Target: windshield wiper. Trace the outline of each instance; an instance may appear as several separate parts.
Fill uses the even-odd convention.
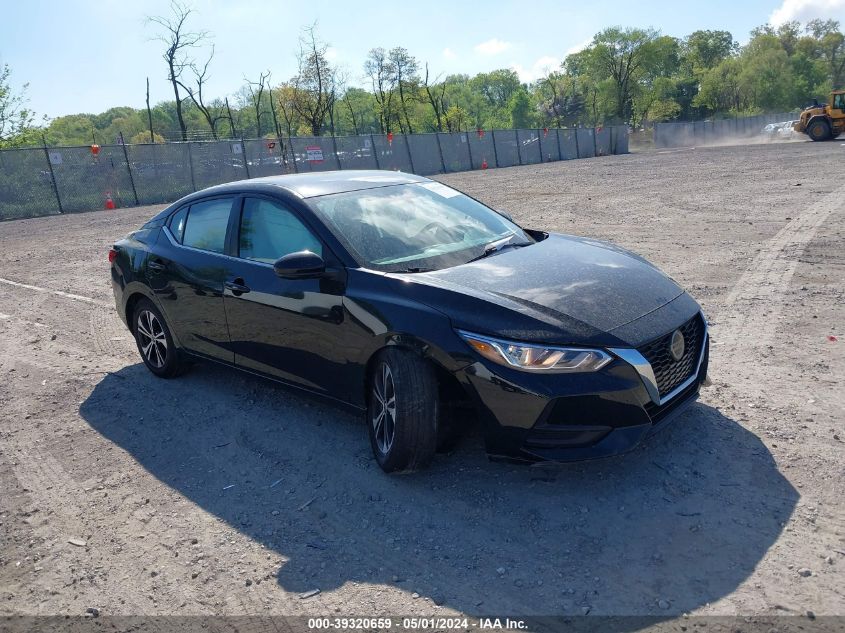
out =
[[[410,273],[419,273],[430,272],[435,269],[423,267],[410,267],[401,272]]]
[[[532,242],[524,242],[513,244],[509,243],[516,235],[512,234],[508,236],[491,242],[485,245],[482,254],[471,259],[465,263],[469,263],[480,260],[500,251],[506,247],[511,247],[515,248],[529,245]]]

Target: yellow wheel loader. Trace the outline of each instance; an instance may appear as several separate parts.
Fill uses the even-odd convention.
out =
[[[806,134],[814,141],[822,141],[836,138],[845,131],[845,90],[831,92],[830,99],[830,104],[815,104],[803,110],[800,115],[800,119],[794,124],[793,129],[797,132]]]

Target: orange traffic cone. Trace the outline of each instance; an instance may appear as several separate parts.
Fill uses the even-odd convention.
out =
[[[108,210],[114,210],[116,207],[111,195],[110,192],[106,192],[105,209]]]

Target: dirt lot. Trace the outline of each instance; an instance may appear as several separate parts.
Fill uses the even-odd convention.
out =
[[[138,225],[156,209],[142,208],[0,223],[0,614],[82,614],[91,606],[106,614],[313,614],[344,615],[464,613],[527,614],[845,614],[845,414],[845,187],[841,176],[845,147],[835,142],[668,151],[451,175],[442,179],[512,214],[526,226],[611,239],[658,263],[701,301],[712,325],[711,389],[671,427],[625,457],[553,468],[527,468],[486,461],[478,437],[471,436],[451,455],[439,455],[430,471],[411,476],[386,477],[372,459],[361,419],[263,381],[202,365],[178,381],[157,380],[144,369],[112,306],[106,255],[110,243]]]

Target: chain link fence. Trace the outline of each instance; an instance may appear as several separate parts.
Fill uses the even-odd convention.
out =
[[[260,139],[101,146],[95,155],[89,146],[0,150],[0,220],[41,216],[106,208],[106,200],[112,200],[116,207],[168,203],[203,188],[231,181],[283,174],[352,169],[385,169],[427,175],[628,153],[628,132],[625,126],[590,129],[479,130],[474,132],[382,135],[376,134],[346,137],[297,137],[286,139]]]
[[[770,123],[780,123],[798,119],[799,112],[784,112],[764,115],[707,121],[654,123],[654,145],[658,148],[686,147],[698,145],[717,144],[763,137],[763,128]]]

